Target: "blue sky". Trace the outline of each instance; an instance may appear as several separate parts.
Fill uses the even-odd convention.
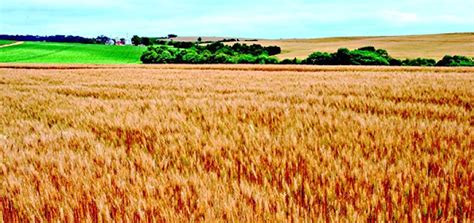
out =
[[[201,0],[197,1],[183,0],[71,0],[0,0],[0,34],[36,34],[41,35],[70,34],[92,37],[102,34],[114,37],[124,37],[136,34],[143,36],[162,36],[172,32],[182,36],[216,36],[262,38],[303,38],[337,36],[394,35],[457,32],[474,32],[474,0],[400,0],[396,1],[380,0],[363,0],[353,1],[331,0],[231,0],[219,1]]]

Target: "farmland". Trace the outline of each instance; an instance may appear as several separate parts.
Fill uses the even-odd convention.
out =
[[[406,36],[366,37],[344,37],[309,39],[290,39],[268,40],[262,39],[255,42],[249,41],[241,41],[242,44],[260,44],[264,46],[278,46],[282,48],[282,53],[275,56],[281,59],[291,59],[295,58],[303,59],[315,51],[330,52],[334,52],[341,48],[346,47],[350,49],[355,49],[366,46],[374,46],[380,49],[385,49],[395,58],[399,59],[424,57],[438,60],[447,55],[463,55],[469,57],[474,57],[474,33],[451,33],[445,34]],[[0,48],[0,62],[9,63],[38,63],[61,64],[134,64],[141,63],[140,57],[146,49],[145,47],[126,46],[110,46],[94,44],[58,43],[36,42],[26,42],[23,44]],[[197,37],[178,37],[174,41],[196,41]],[[218,41],[224,38],[214,37],[204,37],[203,40],[208,41]],[[0,40],[0,45],[4,44],[13,43],[11,41]],[[228,42],[227,45],[232,45],[236,42]]]
[[[203,65],[140,65],[110,66],[14,65],[2,64],[0,70],[0,214],[6,222],[17,220],[37,220],[44,221],[84,219],[88,220],[197,221],[233,220],[246,221],[276,221],[313,219],[350,222],[372,220],[415,221],[430,220],[473,222],[474,130],[473,123],[474,83],[473,68],[339,67],[297,66]]]
[[[133,64],[140,63],[140,57],[145,49],[144,47],[126,46],[113,46],[94,44],[62,43],[30,42],[26,42],[19,45],[0,48],[0,62],[17,63],[55,63],[78,64]]]
[[[448,34],[419,35],[405,36],[400,36],[344,37],[305,39],[292,39],[270,40],[260,40],[257,42],[242,42],[248,44],[257,43],[265,46],[276,45],[282,47],[283,53],[278,56],[281,59],[291,59],[295,57],[300,58],[304,58],[314,51],[333,52],[342,47],[353,49],[365,46],[374,46],[378,48],[386,49],[390,54],[396,58],[402,59],[407,58],[413,59],[419,57],[430,58],[438,60],[445,55],[462,55],[474,57],[474,33],[450,33]]]
[[[9,44],[14,43],[14,41],[6,40],[0,40],[0,46],[4,45],[8,45]]]

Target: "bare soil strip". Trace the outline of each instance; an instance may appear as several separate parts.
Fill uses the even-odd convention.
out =
[[[11,46],[20,45],[24,43],[23,41],[18,41],[20,42],[17,42],[9,44],[4,45],[0,45],[0,48],[10,47]]]

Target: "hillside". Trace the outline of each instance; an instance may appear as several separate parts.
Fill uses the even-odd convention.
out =
[[[339,48],[344,47],[352,49],[370,45],[379,48],[386,49],[394,58],[413,58],[422,57],[436,59],[440,59],[445,55],[461,55],[474,57],[474,33],[454,33],[450,34],[419,35],[405,36],[369,37],[344,37],[328,38],[306,39],[293,39],[271,40],[259,40],[258,43],[262,45],[276,45],[282,48],[283,53],[278,56],[282,59],[289,58],[304,58],[313,52],[317,51],[328,52],[334,52]],[[250,44],[256,42],[244,42]]]
[[[7,45],[12,43],[15,41],[5,40],[0,40],[0,46],[5,45]]]
[[[66,43],[25,42],[25,43],[18,45],[0,48],[0,62],[27,63],[59,63],[82,64],[132,64],[140,63],[140,56],[145,49],[144,47],[128,46],[115,46],[88,44]]]
[[[282,47],[283,53],[278,56],[280,59],[293,58],[304,58],[313,52],[317,51],[328,52],[333,52],[342,47],[353,49],[365,46],[373,46],[387,50],[393,57],[402,59],[422,57],[436,59],[440,59],[445,55],[461,55],[474,57],[474,33],[449,33],[445,34],[416,35],[398,36],[383,36],[361,37],[343,37],[321,38],[299,39],[280,39],[276,40],[268,39],[260,39],[256,42],[252,41],[248,38],[239,38],[241,43],[251,44],[256,43],[266,46],[275,45]],[[231,39],[237,37],[202,37],[203,41],[216,41],[224,39]],[[176,41],[196,41],[197,37],[180,37],[173,39]],[[229,44],[233,44],[236,42],[230,42]]]

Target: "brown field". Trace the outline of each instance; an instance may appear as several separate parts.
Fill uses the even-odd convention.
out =
[[[249,40],[255,40],[255,38],[251,39],[252,38],[243,38],[225,37],[216,37],[206,36],[202,36],[201,39],[201,41],[220,41],[224,39],[238,39],[242,41]],[[195,36],[179,36],[181,37],[173,38],[172,37],[173,41],[195,42],[197,41],[199,37]]]
[[[214,66],[169,65],[157,66],[76,66],[0,65],[0,218],[5,222],[25,221],[71,221],[79,219],[105,221],[248,221],[327,220],[332,222],[347,221],[445,221],[472,222],[474,198],[474,68],[335,67],[218,65]]]
[[[292,58],[296,57],[301,59],[305,58],[310,54],[316,51],[329,52],[335,52],[338,48],[345,47],[351,49],[356,49],[365,46],[373,46],[388,50],[389,54],[394,57],[400,59],[424,57],[438,60],[447,55],[461,55],[474,57],[474,33],[454,33],[452,34],[418,35],[406,36],[370,37],[344,37],[330,38],[308,39],[294,39],[272,40],[261,40],[257,42],[241,42],[249,44],[256,43],[267,46],[270,45],[276,45],[282,47],[282,54],[277,56],[281,59]]]

